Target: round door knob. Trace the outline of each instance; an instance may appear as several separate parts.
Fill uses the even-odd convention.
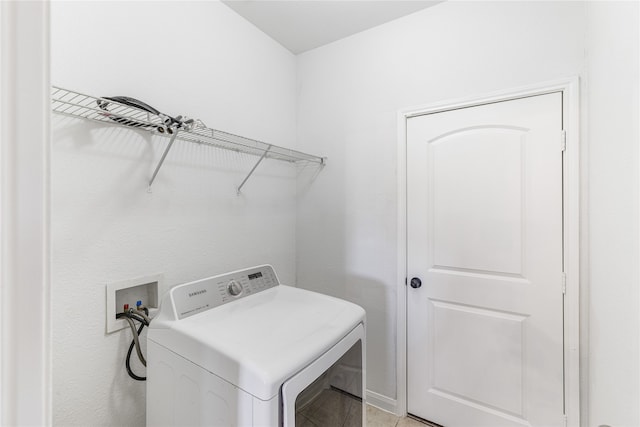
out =
[[[421,279],[415,277],[411,279],[410,284],[412,288],[416,289],[421,287],[422,286]]]
[[[234,280],[233,280],[228,284],[227,289],[230,295],[234,296],[238,296],[242,291],[243,289],[241,284]]]

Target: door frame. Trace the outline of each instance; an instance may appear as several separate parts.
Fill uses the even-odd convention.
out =
[[[0,312],[0,425],[52,425],[51,311],[50,246],[50,75],[49,53],[50,5],[48,0],[36,2],[0,2],[0,134]]]
[[[407,412],[407,240],[407,120],[413,117],[480,105],[557,92],[561,92],[563,100],[562,122],[566,135],[566,148],[563,158],[563,233],[564,269],[566,276],[566,290],[564,298],[564,355],[565,387],[564,392],[566,425],[573,426],[580,425],[580,233],[580,186],[579,83],[578,76],[565,79],[548,82],[477,96],[443,101],[431,104],[403,109],[398,112],[397,177],[398,210],[397,239],[397,303],[396,376],[397,380],[396,415],[406,416]],[[582,333],[585,337],[587,332],[583,326]]]

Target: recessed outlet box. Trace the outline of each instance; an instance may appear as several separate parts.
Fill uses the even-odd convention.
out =
[[[162,273],[106,284],[106,332],[111,333],[122,329],[129,326],[125,319],[117,319],[116,314],[122,312],[125,304],[129,304],[130,308],[136,308],[136,301],[141,301],[144,306],[150,309],[151,312],[158,308],[161,294],[164,289],[163,284],[164,279]]]

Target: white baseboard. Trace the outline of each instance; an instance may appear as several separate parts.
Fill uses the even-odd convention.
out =
[[[370,405],[376,407],[380,409],[397,415],[397,400],[375,392],[368,390],[366,392],[366,402]]]

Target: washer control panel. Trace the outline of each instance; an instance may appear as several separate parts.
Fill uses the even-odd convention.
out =
[[[264,265],[204,279],[176,286],[170,290],[170,298],[178,319],[182,319],[193,315],[254,294],[279,285],[278,279],[271,265]]]
[[[235,280],[231,280],[227,286],[227,290],[230,295],[233,296],[238,296],[242,293],[243,289],[242,285],[238,282]]]

